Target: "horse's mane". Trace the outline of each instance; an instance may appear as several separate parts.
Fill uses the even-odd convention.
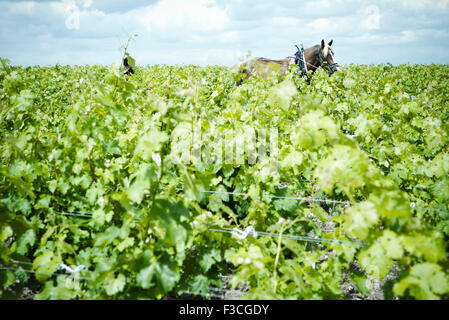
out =
[[[306,52],[308,53],[312,51],[317,51],[317,48],[321,46],[318,44],[316,45],[315,45],[311,47],[304,49],[305,54]]]

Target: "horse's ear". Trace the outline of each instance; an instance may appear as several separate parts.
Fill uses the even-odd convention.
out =
[[[324,49],[325,47],[325,43],[324,38],[321,42],[321,49]]]
[[[332,40],[327,44],[330,46],[332,46],[333,42],[333,40]]]

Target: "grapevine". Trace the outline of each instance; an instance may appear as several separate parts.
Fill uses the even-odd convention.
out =
[[[346,299],[342,284],[348,276],[362,294],[370,291],[374,280],[392,279],[384,289],[385,296],[403,299],[447,299],[449,292],[447,241],[449,234],[449,120],[448,65],[349,65],[330,77],[322,70],[317,70],[309,84],[292,70],[283,78],[273,75],[265,79],[254,77],[235,87],[235,69],[221,66],[134,66],[135,74],[130,77],[123,75],[120,64],[87,66],[19,67],[2,58],[0,70],[0,210],[0,297],[17,299],[28,284],[36,288],[35,299],[161,299],[190,292],[207,293],[213,288],[244,289],[244,298],[254,299]],[[276,147],[268,146],[265,155],[259,155],[255,148],[242,148],[243,161],[208,161],[200,156],[222,148],[217,137],[231,132],[235,145],[230,148],[237,154],[238,146],[254,131],[267,142],[277,140]],[[240,238],[217,230],[244,229],[251,226],[262,235]],[[203,133],[207,143],[197,145],[193,137],[195,130]],[[175,161],[185,149],[192,150],[187,161]],[[306,239],[329,239],[314,242]]]

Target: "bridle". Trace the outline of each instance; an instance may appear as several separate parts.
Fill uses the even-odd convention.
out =
[[[331,75],[335,72],[336,72],[338,67],[338,63],[336,63],[330,64],[327,60],[322,51],[320,47],[317,48],[317,54],[319,58],[320,65],[318,66],[312,64],[306,61],[304,54],[305,50],[302,44],[300,49],[296,44],[297,51],[295,54],[294,59],[295,63],[298,67],[298,72],[301,72],[301,76],[306,75],[308,71],[307,65],[312,67],[316,69],[320,66],[321,66],[326,70],[328,71],[329,75]]]
[[[335,72],[336,72],[338,67],[338,63],[336,63],[330,64],[327,60],[322,51],[320,47],[318,47],[318,51],[317,51],[321,66],[329,72],[329,75],[331,75]]]

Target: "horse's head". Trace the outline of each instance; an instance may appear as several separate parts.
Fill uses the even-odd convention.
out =
[[[331,76],[334,72],[339,71],[338,63],[336,62],[334,57],[334,53],[331,47],[333,43],[333,39],[328,43],[326,43],[323,39],[320,46],[318,46],[318,55],[319,61],[321,66],[326,69],[329,73]]]

